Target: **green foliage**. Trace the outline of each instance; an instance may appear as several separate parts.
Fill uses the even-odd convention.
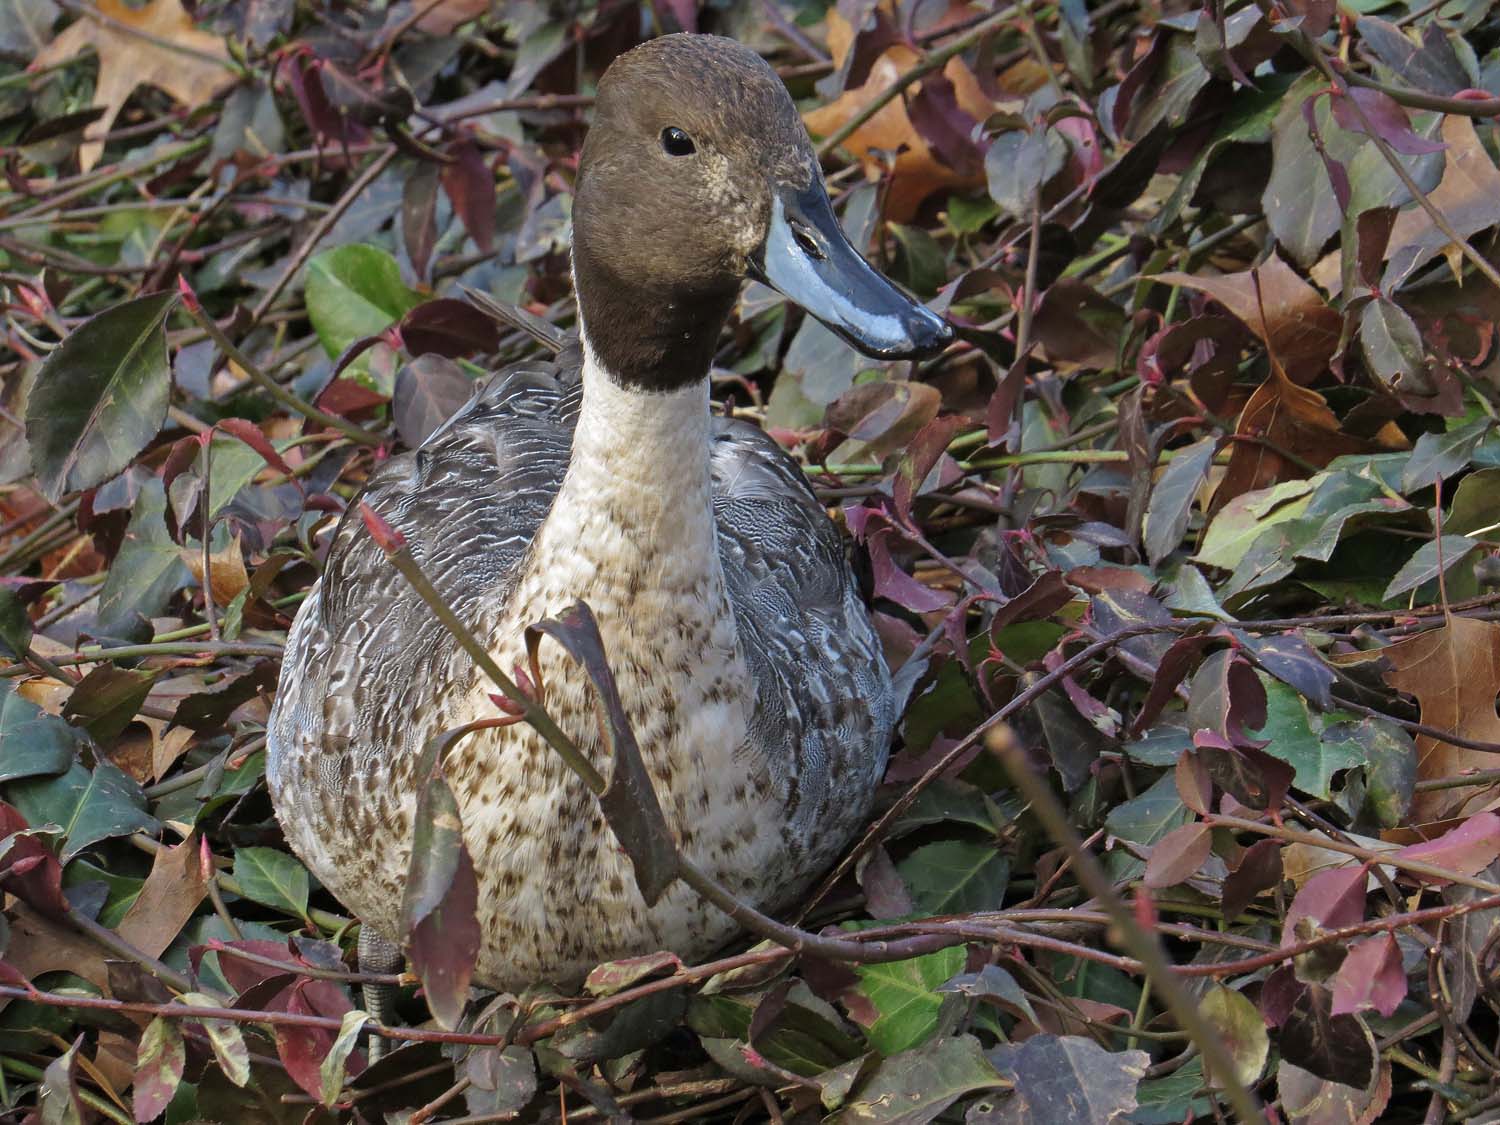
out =
[[[0,1114],[44,1120],[303,1121],[309,1108],[373,1118],[578,1115],[749,1120],[772,1098],[784,1120],[1163,1123],[1242,1116],[1241,1087],[1290,1122],[1481,1120],[1500,1096],[1488,1050],[1500,730],[1500,413],[1494,325],[1500,321],[1500,21],[1480,0],[1046,5],[969,12],[899,0],[849,27],[847,5],[685,0],[568,12],[544,5],[107,4],[107,21],[50,0],[0,0],[0,306],[0,1049]],[[495,369],[543,362],[578,324],[569,271],[579,151],[604,66],[648,29],[726,33],[762,51],[804,114],[846,232],[861,253],[960,329],[947,354],[918,363],[874,361],[767,287],[746,287],[713,358],[717,404],[783,445],[849,537],[903,703],[870,837],[830,884],[782,896],[780,920],[867,943],[918,942],[919,956],[851,961],[736,942],[702,970],[670,949],[624,949],[586,980],[540,980],[515,1002],[477,986],[479,841],[463,822],[466,784],[423,762],[420,807],[341,809],[347,817],[411,816],[415,875],[390,908],[411,971],[392,1017],[349,976],[360,926],[289,850],[268,798],[266,727],[286,637],[371,474],[436,431]],[[371,1065],[364,1039],[372,1022],[423,1023],[431,1017],[479,1043],[412,1044]],[[625,847],[655,892],[693,903],[655,833]],[[1085,844],[1081,853],[1044,833],[1017,771],[1040,776]],[[1162,987],[1116,939],[1153,933],[1189,995]],[[541,809],[529,801],[525,831],[543,840],[551,814],[597,827],[592,806]],[[616,789],[602,808],[637,824],[645,790]],[[1131,930],[1109,915],[1090,858],[1131,913]],[[611,653],[586,644],[587,679],[607,686]],[[777,764],[746,756],[744,784],[776,784]],[[697,215],[660,215],[663,245]]]

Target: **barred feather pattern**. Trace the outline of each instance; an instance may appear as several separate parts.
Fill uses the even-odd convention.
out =
[[[796,899],[844,848],[865,817],[884,767],[895,717],[889,675],[837,532],[792,459],[754,425],[710,416],[706,382],[668,393],[626,390],[576,344],[550,364],[528,362],[501,372],[417,451],[392,458],[373,473],[362,498],[404,535],[425,573],[506,670],[525,661],[524,628],[582,598],[594,611],[630,718],[671,829],[688,855],[749,902],[772,911]],[[416,799],[414,767],[426,739],[494,710],[491,686],[377,548],[351,507],[335,533],[324,576],[299,611],[289,638],[268,739],[268,782],[287,840],[318,878],[368,926],[397,939]],[[482,948],[475,978],[494,987],[517,989],[544,979],[567,988],[598,962],[663,949],[702,958],[734,934],[736,925],[679,883],[648,908],[594,798],[530,728],[521,725],[473,734],[450,750],[444,771],[454,788],[478,878]],[[541,668],[548,709],[607,776],[587,679],[551,642],[542,643]]]

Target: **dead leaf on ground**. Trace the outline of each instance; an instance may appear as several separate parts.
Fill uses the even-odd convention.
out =
[[[214,602],[220,607],[226,606],[249,586],[249,577],[245,566],[240,534],[236,533],[228,546],[221,551],[209,553],[209,567],[211,574],[211,585]],[[201,548],[183,548],[182,553],[183,560],[199,584],[203,584],[203,557]]]
[[[1338,347],[1342,325],[1340,314],[1310,285],[1277,256],[1273,255],[1266,263],[1250,270],[1216,276],[1202,276],[1178,272],[1149,275],[1159,282],[1196,289],[1215,299],[1265,343],[1293,381],[1306,384],[1325,372]]]
[[[894,169],[884,208],[885,217],[895,222],[908,222],[924,199],[938,189],[970,190],[985,185],[983,169],[966,175],[942,163],[913,125],[902,97],[892,99],[842,143],[845,149],[859,159],[870,179],[878,179],[887,166],[880,154],[903,150],[894,158]],[[901,42],[888,47],[874,62],[863,85],[845,91],[837,100],[804,114],[804,123],[815,136],[830,136],[885,91],[920,60],[919,52]],[[951,83],[958,108],[979,122],[994,114],[997,104],[982,91],[973,72],[961,58],[955,57],[947,62],[941,74]],[[827,43],[836,68],[841,66],[856,37],[847,20],[837,11],[829,11]],[[1021,96],[1043,83],[1046,77],[1035,64],[1011,68],[997,77],[1001,90]],[[955,5],[953,14],[960,18],[971,9]]]
[[[196,835],[191,835],[179,844],[156,852],[151,870],[139,894],[120,922],[117,931],[123,939],[154,957],[163,953],[177,936],[207,894],[199,857],[199,841]]]
[[[1459,115],[1446,115],[1442,128],[1442,138],[1448,149],[1441,182],[1427,197],[1459,234],[1466,238],[1500,223],[1500,173],[1480,141],[1471,118]],[[1402,209],[1395,222],[1388,244],[1388,264],[1381,283],[1383,291],[1392,292],[1412,271],[1439,253],[1458,253],[1444,233],[1436,227],[1426,210],[1415,202]],[[1321,259],[1311,270],[1315,282],[1336,296],[1342,284],[1340,253],[1334,252]]]
[[[1500,692],[1500,624],[1454,616],[1443,626],[1395,642],[1378,651],[1393,666],[1384,678],[1391,687],[1417,697],[1423,723],[1471,740],[1500,744],[1500,717],[1496,711],[1496,699]],[[1500,759],[1493,753],[1458,747],[1426,734],[1416,736],[1418,756],[1417,781],[1451,778],[1466,770],[1495,768]],[[1416,794],[1409,817],[1414,825],[1449,820],[1500,805],[1493,787],[1448,789]],[[1334,663],[1355,663],[1368,658],[1367,653],[1331,658]]]
[[[1235,434],[1262,438],[1278,448],[1251,441],[1237,441],[1232,444],[1229,463],[1215,491],[1212,506],[1216,510],[1243,493],[1307,475],[1304,467],[1276,450],[1282,450],[1320,469],[1338,456],[1385,449],[1402,449],[1408,446],[1400,430],[1389,422],[1372,440],[1342,432],[1339,420],[1320,393],[1294,383],[1275,363],[1269,377],[1247,400],[1236,425]]]
[[[30,982],[45,973],[66,970],[83,978],[108,993],[108,978],[102,948],[86,937],[64,924],[52,921],[33,911],[23,903],[15,902],[7,909],[6,918],[10,927],[10,940],[5,960]],[[8,997],[0,997],[0,1009],[10,1002]]]
[[[97,53],[99,67],[93,103],[105,107],[105,115],[85,132],[90,138],[100,138],[107,132],[138,85],[155,85],[189,109],[203,105],[236,80],[234,72],[214,59],[230,60],[223,38],[197,29],[179,0],[155,0],[136,10],[119,0],[99,0],[92,13],[86,12],[34,58],[30,69],[37,70],[70,60],[92,46]],[[79,146],[79,165],[84,172],[92,168],[102,154],[103,141],[91,139]]]

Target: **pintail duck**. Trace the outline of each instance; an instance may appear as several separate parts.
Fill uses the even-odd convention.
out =
[[[781,81],[757,54],[725,38],[676,34],[646,43],[616,60],[600,82],[594,123],[580,157],[573,216],[579,341],[551,364],[527,363],[500,372],[418,450],[391,458],[372,474],[362,499],[403,534],[427,575],[505,670],[526,662],[524,629],[582,599],[591,607],[661,805],[686,854],[743,899],[770,911],[796,900],[847,844],[868,813],[897,718],[889,674],[836,530],[791,457],[754,425],[711,415],[708,373],[721,331],[746,275],[763,280],[873,357],[930,354],[951,340],[950,328],[875,272],[840,232],[808,137]],[[384,556],[352,509],[336,530],[323,576],[299,610],[289,637],[269,732],[268,785],[288,843],[323,884],[373,932],[396,940],[412,841],[419,753],[432,735],[496,712],[484,677]],[[482,944],[474,979],[496,988],[575,983],[598,962],[663,949],[702,958],[735,933],[735,924],[679,882],[649,909],[593,795],[527,725],[484,730],[455,744],[444,761],[478,879]],[[559,724],[606,771],[587,678],[554,644],[540,649],[547,704]]]

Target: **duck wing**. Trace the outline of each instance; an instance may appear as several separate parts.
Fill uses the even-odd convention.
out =
[[[895,718],[889,672],[848,561],[844,541],[795,461],[759,427],[741,421],[716,417],[711,456],[713,497],[726,584],[756,695],[749,751],[761,758],[777,780],[789,783],[788,840],[817,853],[838,849],[868,810],[869,800],[884,769]]]
[[[354,505],[340,519],[323,574],[290,631],[268,746],[268,776],[273,786],[311,781],[317,793],[286,792],[288,800],[324,801],[342,796],[349,775],[391,782],[412,765],[403,749],[445,724],[444,703],[443,676],[467,663],[453,660],[457,644],[374,542]],[[462,619],[474,621],[483,606],[501,605],[529,545],[555,499],[567,466],[581,398],[576,346],[552,361],[523,362],[499,372],[417,450],[392,457],[373,472],[360,498],[406,538],[413,556]]]

